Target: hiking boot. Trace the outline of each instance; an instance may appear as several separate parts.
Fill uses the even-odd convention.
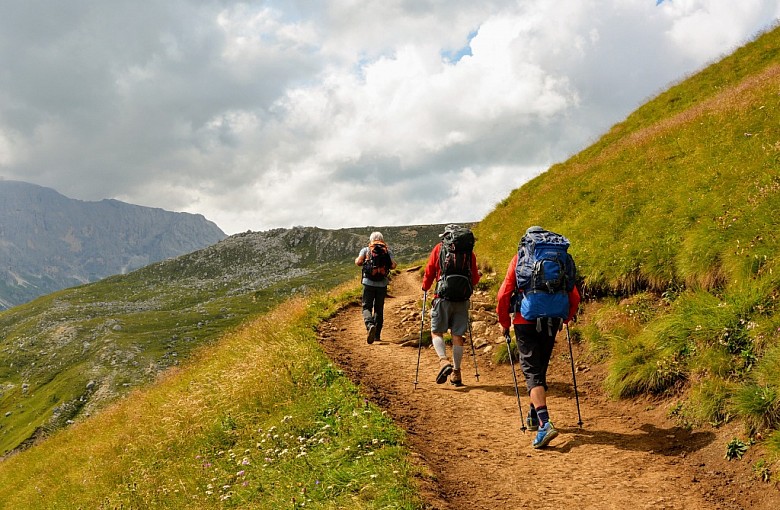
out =
[[[461,370],[455,368],[452,372],[450,379],[450,383],[454,386],[458,387],[462,387],[463,385],[461,375]]]
[[[370,324],[368,328],[367,341],[368,344],[372,344],[375,340],[376,336],[376,327],[374,324]]]
[[[530,411],[529,410],[526,420],[526,424],[529,431],[537,431],[539,428],[539,423],[538,416]]]
[[[533,448],[541,448],[547,446],[553,438],[557,437],[558,432],[553,426],[552,422],[548,421],[544,426],[539,428],[537,435],[535,439],[532,444]]]
[[[436,379],[436,384],[442,384],[447,381],[448,376],[453,372],[453,367],[446,358],[440,358],[440,365],[441,367]]]

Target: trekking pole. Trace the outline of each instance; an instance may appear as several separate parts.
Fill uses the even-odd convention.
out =
[[[476,357],[472,329],[472,323],[471,316],[469,313],[469,319],[468,323],[469,327],[469,334],[473,359],[475,368],[475,378],[478,383],[479,381],[479,376]]]
[[[505,336],[512,374],[517,401],[521,422],[521,430],[525,433],[527,429],[526,427],[521,403],[520,398],[518,385],[514,367],[513,357],[513,353],[511,349],[511,338],[509,333],[507,332]]]
[[[418,382],[419,367],[420,363],[421,349],[423,338],[424,319],[425,313],[425,309],[427,298],[427,291],[424,291],[423,301],[422,304],[421,321],[420,336],[418,344],[418,352],[417,365],[414,383],[414,389],[416,389]]]
[[[573,356],[572,344],[569,329],[568,322],[566,325],[567,339],[569,347],[570,354],[570,358],[573,380],[576,404],[577,408],[578,418],[578,423],[579,427],[582,427],[583,423],[580,412],[580,408],[578,396],[578,392],[575,371],[575,366]]]

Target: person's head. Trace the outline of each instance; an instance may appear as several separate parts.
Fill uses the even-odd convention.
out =
[[[528,234],[536,232],[542,232],[545,230],[540,226],[531,226],[526,230],[526,234]]]
[[[370,242],[379,241],[384,242],[384,241],[382,233],[377,231],[370,234],[370,239],[369,237]]]
[[[448,233],[453,232],[461,228],[460,227],[460,226],[456,224],[446,224],[445,228],[443,233],[439,234],[439,237],[443,237]]]

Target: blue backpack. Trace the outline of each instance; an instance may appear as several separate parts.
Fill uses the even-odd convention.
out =
[[[540,227],[530,227],[521,239],[518,248],[518,261],[515,269],[516,285],[519,292],[514,307],[515,312],[519,312],[528,321],[536,321],[539,330],[542,318],[568,319],[569,303],[568,294],[574,289],[576,274],[575,262],[568,252],[570,241],[562,235],[545,230]]]

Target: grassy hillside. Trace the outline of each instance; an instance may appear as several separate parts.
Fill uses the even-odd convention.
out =
[[[224,507],[419,508],[410,488],[413,469],[406,464],[402,436],[332,367],[315,344],[313,327],[347,297],[313,299],[314,291],[358,276],[352,260],[371,229],[361,233],[295,229],[233,238],[208,250],[152,266],[128,275],[52,295],[0,315],[3,342],[0,351],[0,438],[5,449],[37,430],[77,420],[38,446],[0,462],[0,502],[11,508],[144,507]],[[780,30],[775,30],[647,103],[587,149],[516,190],[476,227],[480,264],[502,276],[526,227],[537,223],[571,238],[587,303],[579,332],[594,359],[608,362],[607,390],[618,398],[647,393],[676,397],[679,404],[669,411],[685,423],[717,423],[741,419],[750,435],[780,452],[780,282],[778,220],[780,188]],[[169,367],[158,383],[135,392],[88,420],[81,420],[102,394],[123,394]],[[427,253],[441,228],[433,227],[425,235],[400,228],[416,240],[418,258]],[[250,322],[292,294],[304,294],[312,301],[294,300]],[[194,356],[177,368],[177,359]]]
[[[55,293],[0,313],[0,455],[94,412],[188,357],[193,348],[211,343],[251,315],[266,311],[294,295],[306,295],[353,279],[357,283],[360,273],[353,261],[374,227],[334,230],[306,228],[239,234],[203,250],[151,265],[127,275],[111,277],[95,283]],[[428,254],[442,226],[381,227],[399,262],[409,262]]]
[[[418,473],[406,460],[403,437],[384,414],[362,398],[355,387],[326,359],[315,339],[315,326],[347,299],[356,299],[355,293],[307,300],[294,299],[270,313],[248,321],[210,347],[199,349],[184,367],[168,371],[158,383],[143,391],[137,391],[96,416],[57,433],[40,445],[0,462],[0,508],[51,509],[92,508],[383,508],[421,508],[412,480]]]
[[[569,236],[586,297],[600,300],[586,321],[585,336],[594,355],[608,360],[610,367],[607,389],[616,396],[689,390],[675,412],[685,421],[718,423],[736,416],[746,421],[750,433],[778,430],[780,417],[780,219],[780,29],[775,29],[705,70],[676,85],[644,105],[590,147],[511,193],[477,228],[480,258],[502,276],[526,227],[537,224]]]

